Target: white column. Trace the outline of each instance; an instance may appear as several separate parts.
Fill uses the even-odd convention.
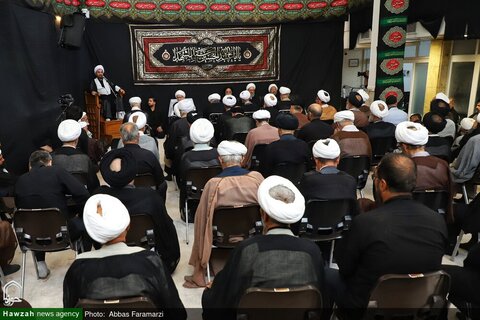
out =
[[[370,57],[369,75],[368,86],[367,88],[370,93],[374,93],[375,89],[376,82],[377,60],[377,48],[378,42],[380,10],[381,0],[374,0],[373,9],[371,38]],[[373,97],[373,94],[370,95]]]

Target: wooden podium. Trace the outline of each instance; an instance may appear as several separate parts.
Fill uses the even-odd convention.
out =
[[[111,142],[111,140],[116,138],[120,138],[120,127],[122,124],[122,120],[116,120],[106,121],[101,115],[101,103],[99,97],[91,95],[89,92],[85,92],[85,98],[86,112],[88,116],[89,122],[89,129],[95,139],[101,139],[103,138]]]

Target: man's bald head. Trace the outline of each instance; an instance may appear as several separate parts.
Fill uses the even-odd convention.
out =
[[[128,122],[121,125],[120,131],[123,144],[138,144],[139,140],[139,130],[136,124],[131,122]]]
[[[390,191],[394,193],[408,193],[412,192],[416,184],[416,177],[417,173],[416,166],[412,159],[405,155],[397,153],[391,153],[384,156],[378,166],[376,171],[377,179],[384,179]]]
[[[322,111],[322,107],[320,104],[314,103],[308,107],[308,111],[309,113],[310,119],[316,119],[321,117]]]

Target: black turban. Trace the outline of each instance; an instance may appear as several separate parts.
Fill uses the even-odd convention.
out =
[[[435,99],[431,101],[430,106],[430,111],[438,114],[442,117],[445,118],[448,114],[450,111],[450,105],[445,102],[444,100],[439,99]]]
[[[348,100],[351,104],[358,108],[360,108],[363,104],[364,103],[363,99],[359,93],[357,92],[352,91],[349,95]]]
[[[442,131],[445,127],[447,123],[447,121],[440,115],[434,112],[430,112],[426,114],[425,114],[423,118],[423,123],[424,125],[431,133],[436,134]]]
[[[296,130],[298,127],[299,123],[297,117],[296,117],[289,113],[280,113],[276,118],[276,123],[278,127],[278,128],[286,130]]]
[[[135,177],[137,173],[137,163],[135,158],[133,154],[128,150],[124,148],[118,148],[120,149],[115,149],[105,154],[101,161],[100,166],[100,170],[103,178],[110,186],[118,188],[122,188],[132,181]],[[118,172],[112,171],[110,168],[111,162],[116,159],[121,159],[121,170]]]

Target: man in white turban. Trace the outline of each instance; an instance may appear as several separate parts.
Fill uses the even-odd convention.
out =
[[[269,85],[268,88],[268,93],[270,93],[276,95],[278,90],[278,88],[276,84],[273,83]]]
[[[125,125],[127,123],[135,124],[138,130],[138,145],[142,148],[151,152],[155,157],[158,162],[159,158],[159,152],[156,140],[152,137],[145,134],[146,125],[147,121],[145,113],[141,111],[135,112],[130,115],[127,122],[123,124]],[[119,141],[117,148],[121,148],[124,147],[124,137]],[[132,137],[126,137],[129,142],[135,140],[135,137],[131,136]],[[132,132],[133,128],[130,126],[128,126],[129,130],[127,131]],[[127,132],[123,134],[128,135]]]
[[[383,118],[389,114],[389,109],[385,102],[378,100],[371,103],[370,108],[370,114],[369,119],[370,123],[364,130],[367,134],[370,140],[375,163],[380,160],[380,159],[385,153],[393,151],[396,147],[395,131],[395,127],[392,123],[383,121]]]
[[[458,148],[454,151],[452,153],[452,159],[455,159],[460,153],[463,148],[467,143],[470,139],[480,134],[480,114],[472,118],[466,118],[462,119],[461,124],[461,133],[463,130],[464,134],[459,141]]]
[[[436,190],[444,190],[449,194],[448,198],[447,221],[453,222],[453,212],[452,201],[454,193],[454,187],[448,163],[440,158],[431,155],[424,149],[429,139],[429,131],[421,124],[407,121],[399,123],[396,127],[395,136],[402,153],[412,158],[416,165],[417,169],[417,176],[416,180],[415,191]]]
[[[327,91],[323,90],[320,90],[317,92],[316,101],[314,101],[322,107],[322,114],[320,120],[325,121],[333,121],[334,114],[337,112],[336,108],[330,105],[329,104],[329,103],[331,99],[330,95]]]
[[[287,87],[281,86],[278,91],[279,91],[280,95],[279,100],[276,107],[277,107],[278,110],[286,110],[291,108],[292,102],[290,98],[291,89]]]
[[[240,93],[239,98],[241,99],[242,107],[245,112],[253,112],[259,109],[258,105],[254,104],[251,100],[251,95],[249,91],[247,90],[245,90]]]
[[[77,146],[82,129],[79,122],[71,119],[61,121],[57,131],[59,139],[63,142],[62,146],[54,150],[52,154],[52,163],[79,177],[86,185],[87,189],[92,193],[100,184],[96,172],[96,167],[88,155],[84,154]]]
[[[258,286],[265,287],[288,287],[306,285],[312,285],[317,288],[322,288],[324,280],[323,274],[324,270],[322,255],[317,246],[313,242],[294,236],[289,226],[299,221],[303,216],[305,208],[305,200],[293,183],[286,179],[278,176],[270,176],[263,181],[258,189],[258,202],[260,206],[260,216],[263,223],[263,235],[258,235],[238,245],[231,254],[225,268],[216,275],[210,289],[204,291],[202,299],[202,305],[206,318],[210,317],[210,312],[219,319],[227,319],[228,315],[221,313],[236,307],[236,303],[244,293],[246,288]]]
[[[268,94],[264,96],[264,107],[267,108],[275,107],[277,104],[277,99],[275,95],[271,94]]]
[[[208,104],[204,106],[203,111],[203,117],[210,120],[210,114],[215,114],[217,119],[219,114],[223,113],[225,109],[224,108],[220,94],[216,93],[214,93],[208,96]]]
[[[341,151],[341,158],[353,156],[367,156],[371,157],[371,145],[367,134],[362,131],[358,130],[354,124],[355,116],[353,112],[348,110],[337,112],[334,116],[335,132],[332,136],[332,139],[336,140],[340,147]]]
[[[242,167],[249,168],[252,170],[258,170],[260,163],[259,156],[255,153],[255,163],[252,164],[251,162],[255,147],[258,145],[257,153],[260,154],[264,147],[270,143],[279,139],[278,129],[274,127],[269,124],[270,117],[270,112],[264,109],[262,109],[253,113],[252,117],[255,121],[256,127],[248,132],[245,142],[247,148],[247,152],[242,163]]]
[[[70,267],[65,276],[63,302],[64,307],[72,308],[76,305],[79,299],[116,299],[120,297],[147,296],[157,308],[168,306],[167,317],[177,319],[186,319],[186,313],[170,274],[157,253],[137,246],[129,246],[125,244],[130,223],[130,215],[125,206],[117,198],[104,194],[98,194],[93,196],[86,202],[83,214],[83,218],[88,235],[103,246],[98,250],[83,253],[78,256]]]
[[[123,112],[123,105],[116,105],[117,92],[121,96],[125,95],[125,91],[121,88],[113,83],[104,76],[105,68],[101,65],[97,65],[94,69],[95,78],[91,81],[90,86],[90,91],[93,96],[98,95],[102,103],[102,108],[101,112],[106,121],[112,119],[116,112]]]
[[[136,96],[135,97],[131,97],[129,100],[129,104],[131,108],[129,112],[125,114],[125,112],[122,114],[124,114],[123,119],[123,123],[128,122],[130,118],[131,115],[138,112],[139,113],[144,113],[146,117],[146,113],[141,109],[141,103],[142,101],[140,97]],[[146,122],[148,122],[148,120],[149,119],[145,118]]]
[[[246,91],[247,90],[249,91],[251,95],[251,99],[253,99],[255,95],[256,85],[253,83],[248,83],[246,87]]]
[[[206,284],[205,279],[206,267],[209,262],[213,240],[212,235],[212,222],[215,209],[219,207],[257,204],[257,193],[258,187],[263,180],[263,176],[259,173],[255,171],[250,172],[240,166],[247,149],[244,145],[236,141],[222,141],[218,146],[217,151],[219,156],[219,160],[223,170],[220,174],[208,181],[204,188],[195,216],[195,223],[193,247],[189,262],[194,268],[193,276],[185,276],[184,287],[191,288],[204,287]]]

